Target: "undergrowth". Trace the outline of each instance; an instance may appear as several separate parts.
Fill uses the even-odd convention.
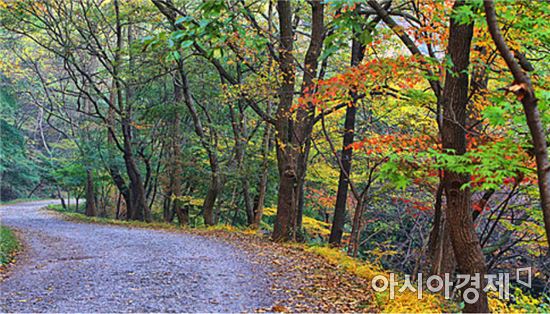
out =
[[[375,300],[381,312],[404,313],[438,313],[448,309],[449,305],[444,302],[441,296],[424,292],[423,298],[419,300],[416,292],[406,290],[401,293],[397,291],[400,287],[396,286],[395,297],[393,300],[389,300],[389,294],[380,292],[375,292]],[[330,263],[369,281],[378,275],[382,275],[389,279],[389,273],[379,266],[350,257],[345,253],[337,249],[324,246],[310,246],[307,250],[325,258]]]
[[[20,246],[18,241],[13,231],[8,228],[4,226],[0,226],[0,266],[3,266],[11,262],[16,253]]]

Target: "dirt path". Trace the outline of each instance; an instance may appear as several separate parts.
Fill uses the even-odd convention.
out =
[[[26,247],[7,279],[0,283],[0,310],[7,312],[240,312],[272,305],[274,301],[270,295],[269,267],[250,262],[244,253],[233,246],[213,239],[186,234],[103,225],[77,223],[63,220],[41,208],[56,201],[39,201],[0,207],[1,224],[17,229]]]

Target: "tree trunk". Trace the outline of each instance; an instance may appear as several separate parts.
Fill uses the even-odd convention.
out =
[[[56,186],[58,197],[60,199],[62,207],[66,210],[67,208],[67,204],[66,206],[65,199],[63,197],[62,193],[59,187],[60,186]]]
[[[174,78],[174,107],[175,111],[172,123],[171,154],[171,161],[169,166],[171,179],[170,196],[175,198],[172,201],[172,212],[175,212],[178,217],[178,222],[182,225],[188,225],[189,223],[188,210],[182,206],[182,202],[177,198],[181,196],[181,184],[182,186],[181,178],[182,172],[181,165],[180,128],[180,119],[179,106],[184,98],[183,92],[184,93],[182,84],[178,80],[176,75]],[[168,216],[165,215],[165,221],[167,217],[171,221],[172,217],[172,213],[168,213]]]
[[[283,77],[283,81],[279,89],[279,104],[275,122],[277,138],[277,151],[278,167],[280,178],[279,186],[277,214],[272,237],[273,241],[284,241],[295,240],[298,232],[301,228],[301,199],[307,166],[307,161],[314,118],[314,109],[312,104],[307,104],[306,108],[301,107],[296,110],[296,118],[293,119],[291,109],[293,98],[296,72],[294,64],[293,47],[294,38],[292,22],[292,7],[290,1],[278,0],[277,9],[279,13],[280,38],[279,57],[279,66]],[[304,62],[304,76],[301,89],[302,94],[315,92],[313,81],[316,76],[318,61],[321,52],[324,30],[324,3],[320,1],[310,1],[311,9],[312,25],[311,38]]]
[[[269,174],[269,153],[271,149],[271,125],[268,123],[266,123],[264,135],[262,142],[262,167],[261,165],[262,173],[259,183],[257,199],[256,199],[254,211],[254,220],[253,227],[258,228],[260,224],[263,215],[265,203],[265,199],[267,191],[267,187]]]
[[[362,219],[365,206],[365,199],[362,195],[357,201],[357,203],[352,223],[352,230],[350,235],[350,239],[348,249],[348,255],[353,257],[357,257],[359,246],[360,238],[362,227]]]
[[[85,196],[86,200],[86,205],[85,212],[86,216],[96,216],[96,205],[95,198],[94,185],[92,171],[91,169],[87,169],[86,172],[86,192]]]
[[[279,14],[280,41],[279,52],[279,65],[283,80],[279,88],[279,103],[276,115],[277,155],[279,175],[277,213],[272,238],[274,241],[289,240],[289,228],[291,212],[294,210],[296,201],[293,188],[295,183],[296,172],[288,144],[290,138],[292,133],[291,126],[291,119],[289,111],[293,101],[295,78],[295,71],[293,49],[292,7],[290,1],[280,0],[277,3],[277,10]]]
[[[519,90],[512,90],[518,97],[522,103],[527,122],[532,138],[537,169],[538,184],[548,245],[550,249],[550,162],[546,140],[545,129],[537,105],[538,101],[536,97],[532,83],[527,73],[523,71],[521,65],[517,62],[505,41],[498,26],[495,7],[493,0],[485,0],[484,4],[487,22],[490,33],[497,48],[513,75],[515,87],[519,87]]]
[[[216,224],[216,216],[214,208],[218,194],[221,189],[221,181],[217,173],[213,172],[211,176],[211,180],[203,205],[203,214],[205,225],[212,226]]]
[[[467,24],[461,24],[452,17],[447,52],[453,65],[451,70],[447,70],[445,84],[442,95],[441,103],[443,111],[442,136],[443,149],[448,152],[452,150],[455,155],[463,155],[466,151],[466,140],[465,125],[467,113],[468,95],[468,71],[471,42],[473,34],[473,23]],[[460,272],[472,276],[478,274],[482,279],[486,271],[485,261],[472,219],[471,208],[471,194],[469,188],[463,188],[469,181],[469,175],[461,174],[445,170],[443,179],[447,203],[446,212],[452,245]],[[483,291],[483,280],[481,280],[481,289],[477,289],[469,284],[464,288],[473,287],[479,294],[478,301],[471,304],[465,303],[464,312],[489,312],[486,292]],[[453,7],[455,11],[465,4],[463,0],[458,0]]]
[[[172,211],[173,207],[171,203],[172,203],[171,198],[172,193],[169,191],[163,201],[163,218],[165,222],[172,222],[173,218]]]
[[[348,146],[353,143],[354,138],[357,96],[355,91],[350,92],[353,102],[351,106],[347,106],[344,125],[344,132],[343,143],[340,158],[340,170],[336,201],[333,221],[329,238],[329,243],[333,245],[340,245],[344,229],[349,183],[349,177],[351,173],[352,149]],[[353,38],[352,45],[351,67],[356,66],[362,61],[364,55],[364,46],[357,40]]]
[[[449,231],[449,223],[442,209],[441,202],[435,209],[435,211],[433,227],[430,234],[429,245],[428,251],[431,264],[430,274],[433,275],[443,276],[447,273],[452,274],[456,268],[456,264]],[[441,189],[438,190],[438,194],[443,192],[443,187],[441,184]]]
[[[240,176],[242,193],[245,207],[245,211],[247,218],[247,223],[250,227],[254,222],[254,205],[250,193],[250,184],[247,175],[245,174],[244,161],[246,153],[246,140],[247,136],[245,126],[245,116],[240,109],[238,114],[231,103],[229,106],[230,117],[232,122],[233,135],[235,144],[235,161],[238,175]]]
[[[118,220],[120,217],[120,211],[121,207],[122,195],[121,193],[118,193],[116,208],[115,218]]]
[[[130,219],[127,213],[133,212],[132,207],[132,203],[130,199],[130,191],[125,181],[120,172],[119,167],[115,163],[113,154],[109,153],[109,161],[108,167],[109,173],[118,190],[120,194],[124,199],[126,206],[126,211],[127,215],[126,219]],[[114,133],[115,127],[115,114],[114,107],[117,100],[117,96],[115,80],[113,78],[110,94],[109,100],[111,104],[109,107],[107,119],[107,142],[109,145],[109,151],[111,152],[111,148],[115,143]],[[120,213],[120,207],[117,207],[117,212]],[[117,215],[117,219],[120,217]]]
[[[450,237],[448,222],[442,207],[443,205],[443,199],[444,185],[441,177],[436,193],[436,200],[434,206],[434,217],[428,243],[428,253],[431,267],[430,272],[431,275],[435,275],[442,276],[446,273],[453,273],[456,267],[456,262],[454,258],[454,254]]]
[[[122,24],[120,19],[119,0],[114,0],[114,4],[116,17],[116,49],[114,57],[115,65],[112,70],[112,72],[118,107],[121,114],[121,128],[123,140],[123,156],[130,183],[128,197],[126,204],[127,208],[127,219],[136,220],[145,220],[149,222],[152,220],[151,213],[146,200],[144,185],[139,169],[135,161],[132,144],[132,108],[131,104],[132,90],[127,90],[129,94],[124,104],[123,97],[122,88],[119,75],[119,67],[121,62],[122,40]]]
[[[126,208],[132,209],[127,211],[127,216],[132,220],[144,220],[148,222],[152,221],[151,213],[146,201],[145,191],[141,175],[137,166],[133,153],[133,149],[131,143],[131,132],[130,134],[131,125],[129,119],[122,119],[122,128],[124,144],[124,159],[130,183],[129,191],[131,206]]]
[[[185,104],[192,118],[195,132],[199,138],[201,145],[206,151],[208,156],[211,169],[211,179],[207,194],[203,204],[203,217],[206,225],[214,225],[216,222],[216,216],[214,212],[214,207],[218,195],[221,189],[222,185],[220,177],[219,163],[216,151],[217,147],[215,137],[215,130],[210,129],[210,135],[205,134],[205,130],[189,90],[189,85],[186,74],[183,67],[183,63],[179,62],[178,65],[178,82],[181,86],[183,98]]]
[[[248,226],[252,226],[253,225],[255,220],[254,215],[254,206],[251,194],[250,193],[250,185],[247,177],[243,175],[242,182],[242,190],[247,218],[247,222]]]

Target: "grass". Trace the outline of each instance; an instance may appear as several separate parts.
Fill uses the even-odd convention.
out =
[[[0,266],[6,265],[12,261],[15,254],[20,246],[18,241],[13,231],[8,228],[4,226],[0,226]]]
[[[186,227],[180,226],[174,223],[169,223],[156,221],[150,222],[131,220],[131,221],[102,217],[90,217],[83,214],[75,212],[73,205],[67,209],[63,209],[62,205],[49,205],[47,208],[62,214],[64,216],[69,220],[76,221],[91,223],[102,224],[115,225],[140,228],[151,229],[176,230],[184,230],[188,228]]]
[[[19,203],[26,202],[42,200],[42,198],[37,198],[31,197],[33,198],[19,198],[7,201],[0,201],[0,205],[11,205]]]

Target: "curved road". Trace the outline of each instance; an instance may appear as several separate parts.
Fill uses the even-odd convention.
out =
[[[39,201],[0,207],[1,224],[17,229],[25,245],[25,251],[19,256],[8,277],[0,285],[0,309],[4,312],[242,312],[270,306],[275,302],[270,295],[269,268],[250,262],[245,253],[230,245],[213,239],[186,234],[104,225],[87,224],[65,221],[41,209],[54,201]]]

